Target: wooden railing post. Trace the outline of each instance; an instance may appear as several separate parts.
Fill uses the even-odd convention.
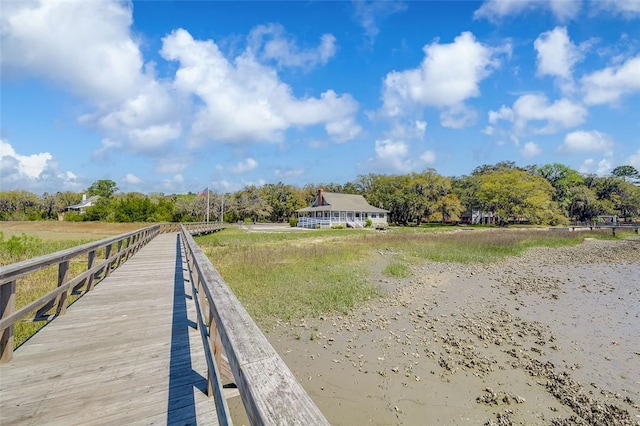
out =
[[[16,280],[0,285],[0,319],[6,318],[14,312],[15,308],[15,302]],[[0,363],[6,363],[12,360],[13,354],[13,336],[14,326],[12,325],[2,331],[0,338]]]
[[[209,343],[214,359],[215,364],[218,366],[222,366],[222,345],[218,329],[211,309],[207,309],[209,310],[208,320],[209,334]],[[214,396],[213,387],[213,383],[211,383],[211,378],[214,375],[209,372],[207,381],[208,385],[207,387],[208,389],[207,394],[210,398]]]
[[[95,260],[96,254],[96,252],[97,251],[93,250],[88,253],[87,264],[87,270],[90,270],[93,266]],[[87,278],[86,292],[87,291],[89,291],[93,289],[94,285],[94,278],[95,274],[91,273]]]
[[[105,259],[109,259],[111,252],[112,248],[112,244],[110,244],[105,247]],[[110,275],[111,269],[111,263],[107,262],[105,266],[104,278]]]
[[[58,271],[58,288],[65,284],[68,280],[69,264],[71,263],[68,261],[64,261],[59,264]],[[68,300],[69,294],[72,289],[68,289],[68,290],[61,293],[58,303],[57,310],[57,315],[63,315],[66,311]]]
[[[121,264],[122,258],[123,256],[121,252],[123,244],[123,240],[119,240],[121,241],[118,241],[118,245],[117,249],[118,257],[116,264],[116,268],[120,266]]]

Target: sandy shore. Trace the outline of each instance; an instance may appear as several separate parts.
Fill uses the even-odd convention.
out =
[[[348,315],[307,319],[294,324],[280,323],[267,333],[269,339],[333,425],[379,424],[435,424],[558,425],[583,424],[640,425],[640,238],[616,242],[589,240],[576,247],[553,249],[532,249],[524,255],[490,265],[466,265],[429,263],[417,268],[409,279],[393,280],[378,274],[390,256],[382,252],[375,261],[376,280],[388,295]]]

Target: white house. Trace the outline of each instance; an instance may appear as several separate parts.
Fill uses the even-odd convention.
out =
[[[77,204],[66,207],[67,212],[68,211],[76,211],[83,214],[86,208],[94,205],[95,203],[100,197],[97,195],[92,196],[87,198],[85,193],[83,194],[81,202]]]
[[[342,225],[346,227],[359,228],[364,227],[366,220],[370,218],[374,227],[387,227],[387,210],[379,208],[369,205],[365,198],[361,195],[334,193],[325,192],[320,188],[316,197],[311,206],[296,211],[298,215],[298,227],[310,228],[314,229],[318,227],[330,227],[336,225]]]

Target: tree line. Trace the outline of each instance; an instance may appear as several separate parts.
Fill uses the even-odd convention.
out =
[[[423,221],[444,222],[458,222],[473,211],[489,212],[502,224],[514,221],[535,224],[556,225],[572,221],[589,222],[602,215],[616,215],[622,220],[636,220],[640,215],[640,173],[633,167],[628,165],[617,167],[607,176],[586,175],[559,163],[537,166],[517,167],[514,162],[501,162],[496,164],[478,166],[471,174],[458,177],[444,177],[431,168],[419,173],[389,175],[372,173],[358,176],[354,181],[343,184],[325,183],[297,186],[280,182],[261,186],[249,185],[238,191],[224,194],[211,192],[207,198],[206,194],[119,193],[116,182],[109,180],[99,180],[80,193],[69,192],[45,193],[41,196],[25,191],[0,192],[0,220],[47,220],[129,222],[188,222],[205,220],[208,209],[212,221],[222,220],[232,222],[248,220],[257,221],[283,222],[294,216],[296,210],[311,205],[320,187],[327,192],[362,194],[371,205],[389,210],[389,222],[401,225],[419,224]],[[68,207],[81,202],[83,196],[99,196],[95,204],[82,212],[68,211]]]

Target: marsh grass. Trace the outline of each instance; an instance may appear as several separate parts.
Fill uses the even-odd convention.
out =
[[[407,264],[401,263],[393,262],[395,263],[391,263],[384,268],[382,272],[386,275],[397,278],[405,278],[411,276],[411,269]]]
[[[587,237],[597,238],[624,238],[623,234],[613,237],[607,231],[587,232],[563,232],[535,229],[484,229],[436,228],[396,228],[384,233],[368,230],[317,230],[306,232],[274,233],[250,233],[236,229],[228,229],[212,235],[195,238],[199,244],[252,316],[263,324],[277,317],[285,320],[334,312],[345,313],[367,300],[381,295],[382,291],[373,284],[372,262],[389,262],[382,270],[383,274],[397,278],[408,277],[411,273],[411,267],[429,261],[466,263],[475,262],[487,263],[523,253],[529,248],[541,246],[554,247],[579,244]],[[385,253],[382,261],[379,253]]]

